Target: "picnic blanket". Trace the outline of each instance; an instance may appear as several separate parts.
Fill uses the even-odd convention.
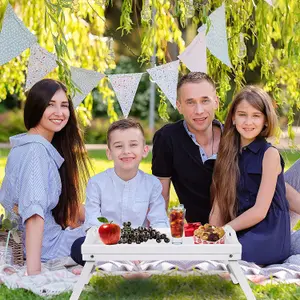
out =
[[[78,268],[70,258],[61,258],[42,264],[42,273],[34,276],[25,276],[26,267],[20,267],[5,265],[0,266],[0,282],[2,282],[8,287],[13,289],[18,288],[23,288],[41,296],[50,296],[73,290],[73,288],[77,281],[79,276],[72,273],[74,267]],[[227,274],[226,262],[208,261],[160,261],[144,261],[136,264],[131,261],[119,261],[97,262],[96,268],[90,276],[103,274],[116,275],[122,275],[130,273],[164,274],[180,274],[184,276],[189,275],[199,275],[200,273],[209,274]],[[256,283],[264,284],[272,281],[272,283],[280,282],[295,283],[300,284],[300,255],[292,255],[285,263],[281,264],[272,265],[262,268],[254,264],[243,261],[239,262],[243,271],[248,279]]]

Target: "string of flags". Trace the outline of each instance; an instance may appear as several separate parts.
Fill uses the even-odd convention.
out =
[[[224,3],[209,15],[210,24],[208,32],[206,23],[198,29],[198,34],[182,53],[178,56],[178,60],[147,69],[147,72],[151,78],[160,88],[175,109],[176,107],[177,86],[178,78],[178,69],[181,61],[189,70],[194,72],[199,71],[207,73],[207,62],[206,49],[208,48],[212,54],[229,67],[232,68],[228,52],[228,48],[226,28],[225,6]],[[28,64],[25,88],[27,90],[57,67],[56,59],[56,55],[47,51],[37,43],[37,37],[29,31],[22,21],[18,18],[10,4],[8,4],[3,21],[2,29],[0,33],[0,66],[8,62],[12,59],[21,54],[24,50],[30,48],[30,56]],[[79,68],[71,67],[71,78],[75,85],[79,88],[80,92],[77,92],[73,98],[74,107],[77,107],[84,99],[99,83],[102,78],[107,76],[114,91],[123,113],[124,117],[128,117],[141,78],[144,73],[121,74],[107,75],[91,70]],[[273,6],[272,0],[266,0],[267,3]]]

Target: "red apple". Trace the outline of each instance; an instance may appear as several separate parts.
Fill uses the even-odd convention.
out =
[[[119,225],[112,223],[105,223],[100,226],[98,230],[99,236],[103,243],[108,245],[117,244],[120,239],[121,234],[121,230],[119,226]]]

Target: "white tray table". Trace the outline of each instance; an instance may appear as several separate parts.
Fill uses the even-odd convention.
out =
[[[184,237],[182,245],[174,245],[171,243],[158,243],[154,240],[150,240],[145,243],[138,244],[126,244],[106,245],[102,243],[98,235],[97,228],[91,228],[87,233],[86,239],[82,246],[82,252],[83,258],[86,262],[79,279],[75,286],[70,300],[78,300],[85,284],[88,284],[91,271],[96,261],[123,260],[208,260],[225,261],[232,280],[234,284],[240,284],[241,287],[248,300],[256,299],[238,262],[241,258],[241,245],[238,241],[235,231],[229,226],[225,226],[226,237],[225,244],[200,244],[194,244],[193,237]],[[165,228],[163,229],[157,229],[162,233],[166,233],[170,238],[170,230]]]

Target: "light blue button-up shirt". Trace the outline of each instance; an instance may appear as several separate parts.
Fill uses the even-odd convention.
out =
[[[56,223],[52,214],[52,209],[56,207],[61,193],[61,182],[59,170],[64,160],[53,145],[47,140],[40,135],[24,134],[20,134],[10,138],[12,148],[9,154],[5,170],[5,175],[0,192],[0,202],[3,206],[19,223],[19,229],[23,231],[23,243],[25,240],[25,224],[26,220],[36,214],[44,219],[44,231],[43,235],[41,260],[43,261],[69,255],[72,243],[78,238],[84,235],[84,231],[82,227],[71,230],[67,229],[63,231],[61,226]],[[18,205],[18,216],[13,213],[13,209],[14,205]],[[24,246],[25,254],[26,250]]]
[[[162,186],[159,180],[153,175],[147,174],[138,169],[137,175],[129,181],[122,180],[115,172],[113,168],[96,175],[89,180],[86,192],[85,215],[85,230],[92,226],[98,226],[102,224],[96,219],[102,216],[113,222],[122,226],[123,222],[131,222],[133,228],[146,225],[148,220],[152,227],[157,228],[168,227],[169,223],[165,208],[165,202],[162,196]]]
[[[203,163],[208,160],[216,160],[217,158],[217,153],[216,153],[209,157],[206,154],[204,150],[198,142],[197,143],[196,136],[192,133],[190,132],[187,126],[187,124],[185,120],[183,121],[183,125],[186,131],[194,143],[199,147],[200,155],[201,158]],[[213,120],[213,125],[216,125],[220,127],[221,131],[223,130],[223,126],[217,119]]]

